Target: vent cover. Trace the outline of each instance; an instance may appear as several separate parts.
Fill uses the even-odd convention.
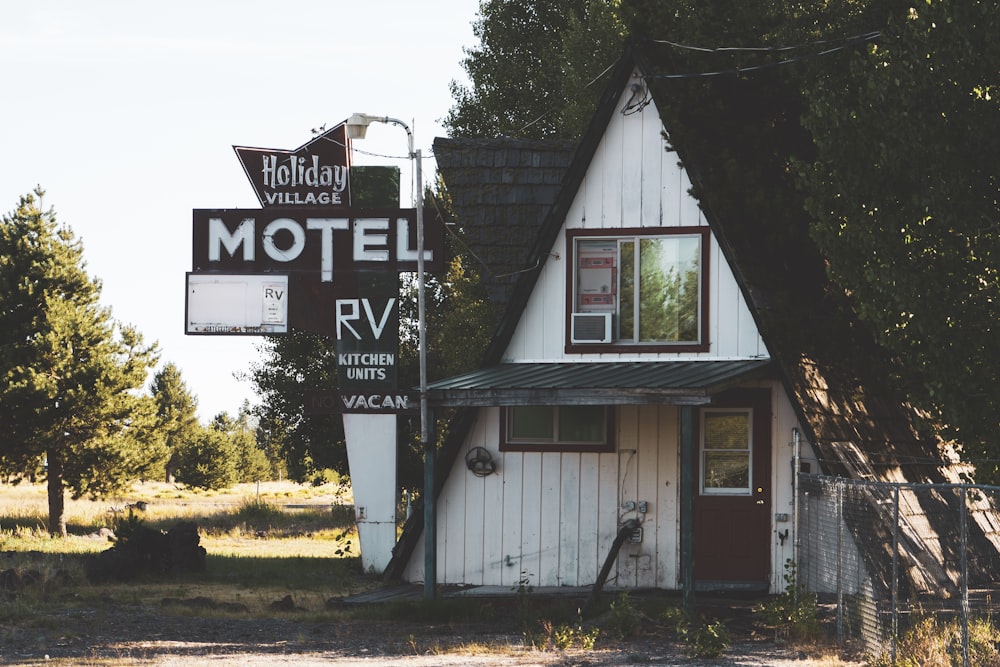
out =
[[[612,313],[571,313],[571,343],[612,343]]]

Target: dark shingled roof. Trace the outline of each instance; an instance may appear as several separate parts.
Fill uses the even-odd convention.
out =
[[[572,161],[576,145],[560,141],[545,141],[436,138],[433,146],[438,168],[447,186],[458,221],[460,237],[473,256],[489,290],[490,298],[505,307],[518,277],[528,267],[531,247],[546,216],[559,194],[564,177]]]

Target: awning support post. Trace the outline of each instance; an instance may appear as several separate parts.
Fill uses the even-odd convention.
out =
[[[694,555],[694,496],[696,492],[695,475],[695,461],[697,449],[694,424],[695,408],[690,406],[682,406],[680,410],[681,464],[680,512],[681,534],[681,577],[683,609],[687,612],[694,612],[695,598]]]

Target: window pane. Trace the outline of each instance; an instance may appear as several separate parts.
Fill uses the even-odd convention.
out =
[[[509,432],[509,438],[513,440],[519,439],[528,440],[551,440],[553,436],[553,408],[549,406],[520,406],[511,408],[508,412],[510,416]]]
[[[703,485],[705,489],[749,489],[749,455],[742,453],[731,453],[716,451],[705,451],[704,456],[704,472]]]
[[[706,413],[704,421],[704,449],[709,450],[718,449],[749,450],[749,415],[743,411],[738,413]]]
[[[675,237],[645,238],[640,240],[639,295],[639,341],[686,342],[697,342],[699,337],[698,317],[699,313],[699,273],[700,237],[679,236]]]
[[[635,243],[631,241],[622,241],[619,246],[620,250],[620,305],[618,314],[619,322],[619,340],[634,341],[635,333],[635,296],[634,292],[635,274]]]
[[[614,312],[616,308],[617,282],[617,259],[618,251],[616,239],[593,240],[579,241],[577,245],[577,295],[576,312]]]
[[[605,418],[605,410],[591,406],[560,406],[559,411],[559,442],[588,443],[604,443],[607,433]]]

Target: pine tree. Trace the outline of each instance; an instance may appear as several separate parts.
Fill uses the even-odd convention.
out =
[[[150,396],[141,394],[148,370],[156,362],[156,345],[146,345],[136,329],[113,322],[110,310],[99,305],[101,283],[86,273],[82,245],[67,226],[59,226],[53,211],[41,211],[40,200],[44,193],[40,189],[21,197],[16,211],[4,216],[0,225],[0,422],[6,427],[0,446],[0,465],[6,472],[20,473],[44,465],[48,488],[49,530],[54,535],[66,535],[65,493],[98,497],[115,491],[146,471],[146,462],[160,452],[163,444],[153,428],[155,407]]]
[[[197,415],[197,399],[191,394],[181,376],[180,370],[173,362],[168,362],[154,376],[151,387],[151,391],[157,406],[157,428],[164,438],[168,452],[166,459],[162,462],[165,481],[171,482],[178,463],[179,453],[187,442],[197,437],[199,426]]]

